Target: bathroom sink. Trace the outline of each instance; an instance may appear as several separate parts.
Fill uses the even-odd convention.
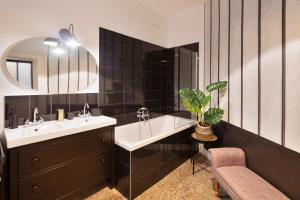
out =
[[[50,132],[56,131],[63,128],[63,125],[58,123],[55,121],[51,121],[49,122],[45,122],[39,125],[31,126],[25,126],[18,128],[22,133],[23,134],[29,134],[34,132],[36,133],[40,133],[47,132],[52,131]]]
[[[7,145],[7,148],[11,148],[24,145],[42,141],[56,138],[87,131],[89,130],[96,129],[108,126],[116,125],[116,119],[104,116],[100,116],[98,117],[91,117],[81,118],[77,117],[72,120],[56,121],[51,121],[45,122],[39,125],[31,126],[20,126],[16,129],[10,129],[6,128],[4,131]]]

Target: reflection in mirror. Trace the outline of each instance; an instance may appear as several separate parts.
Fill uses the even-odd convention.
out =
[[[43,43],[45,38],[41,37],[39,38],[32,38],[25,40],[19,42],[9,49],[5,58],[6,68],[9,76],[16,81],[12,81],[19,86],[33,89],[43,93],[73,93],[81,90],[93,84],[97,79],[98,67],[96,61],[88,51],[81,47],[71,48],[63,46],[60,46],[60,50],[54,46],[48,46]]]

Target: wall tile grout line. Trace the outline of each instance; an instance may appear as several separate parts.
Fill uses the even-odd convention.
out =
[[[285,145],[285,136],[286,110],[286,104],[285,106],[286,100],[286,0],[282,0],[282,126],[281,143],[284,147]]]

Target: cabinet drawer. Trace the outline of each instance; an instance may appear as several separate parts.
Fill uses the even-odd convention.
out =
[[[94,153],[73,162],[52,170],[39,174],[33,176],[29,178],[24,179],[20,181],[19,190],[19,198],[17,199],[24,200],[41,200],[39,199],[47,200],[51,200],[61,198],[74,192],[76,192],[84,187],[97,184],[104,183],[110,178],[110,174],[112,162],[111,161],[111,157],[106,154]]]
[[[60,165],[66,162],[93,152],[97,152],[107,151],[111,149],[112,143],[112,139],[111,137],[112,133],[112,129],[102,129],[100,130],[94,130],[82,133],[77,135],[69,136],[65,138],[55,139],[51,141],[31,145],[25,148],[22,148],[19,152],[19,173],[21,177],[29,175],[35,172],[38,172],[55,166]]]

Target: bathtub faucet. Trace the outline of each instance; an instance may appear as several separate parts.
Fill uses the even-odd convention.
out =
[[[139,120],[140,121],[141,117],[145,123],[148,119],[149,121],[149,113],[147,108],[143,107],[141,108],[139,108],[137,112],[137,117]]]

